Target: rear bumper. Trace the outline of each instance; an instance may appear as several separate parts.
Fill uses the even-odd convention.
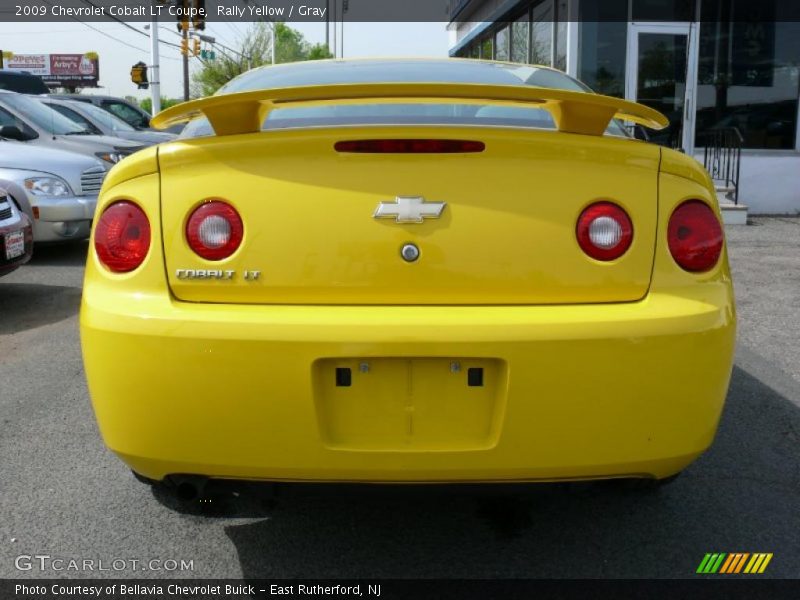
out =
[[[88,384],[104,442],[136,471],[154,480],[176,473],[247,479],[427,482],[550,480],[635,476],[666,477],[684,468],[712,443],[726,394],[733,357],[735,325],[729,285],[698,286],[697,297],[652,293],[639,303],[545,307],[350,307],[202,305],[177,302],[162,294],[124,297],[87,282],[81,314],[81,333]],[[444,395],[444,384],[406,390],[397,378],[362,394],[353,383],[353,397],[340,396],[326,370],[329,366],[368,363],[384,366],[423,357],[435,366],[453,361],[498,367],[488,396],[471,404],[470,390]],[[436,414],[437,398],[448,405],[449,414]],[[480,429],[481,410],[485,413],[485,430]],[[404,430],[393,430],[394,417]]]

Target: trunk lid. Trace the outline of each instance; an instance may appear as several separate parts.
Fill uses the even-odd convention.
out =
[[[501,128],[423,127],[311,128],[178,141],[159,148],[164,245],[169,286],[177,299],[195,302],[265,304],[553,304],[637,301],[649,288],[656,234],[658,147],[628,139],[570,134],[564,132]],[[244,224],[244,240],[234,256],[218,262],[201,259],[187,245],[184,228],[193,209],[208,199],[222,199],[236,208]],[[575,239],[577,217],[589,203],[608,199],[625,208],[633,224],[633,244],[624,256],[610,263],[595,262],[583,253]],[[482,152],[459,154],[370,154],[336,152],[334,143],[344,140],[401,138],[476,140],[486,144]],[[381,202],[391,204],[398,197],[422,197],[426,202],[446,202],[440,218],[404,224],[373,216]],[[419,247],[420,259],[409,263],[400,256],[401,246],[410,243]],[[216,272],[235,271],[219,278]]]

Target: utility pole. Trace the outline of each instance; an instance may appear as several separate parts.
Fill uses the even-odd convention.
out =
[[[326,0],[326,12],[325,10],[326,19],[325,40],[326,48],[330,53],[330,0]]]
[[[151,95],[152,117],[161,111],[160,92],[159,46],[158,27],[157,12],[154,7],[150,30],[151,52],[151,79],[150,83]],[[153,6],[156,6],[156,0],[153,0]]]
[[[340,49],[341,47],[340,56],[342,58],[344,58],[344,41],[345,19],[345,15],[349,9],[349,0],[342,0],[341,22],[341,26]]]
[[[186,21],[182,21],[182,47],[188,48],[186,52],[182,53],[183,83],[183,91],[184,101],[188,101],[190,99],[189,90],[189,63],[188,40],[188,16]]]
[[[271,64],[273,65],[275,64],[276,46],[277,41],[276,34],[276,22],[272,20],[272,32],[271,55]]]

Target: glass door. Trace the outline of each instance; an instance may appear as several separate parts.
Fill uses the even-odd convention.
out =
[[[630,23],[628,34],[628,49],[626,81],[626,97],[651,107],[665,114],[671,123],[665,130],[648,132],[650,141],[663,145],[681,149],[692,154],[694,147],[695,112],[694,114],[697,65],[697,25],[688,23]]]

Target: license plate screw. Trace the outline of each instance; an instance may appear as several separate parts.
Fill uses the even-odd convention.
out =
[[[359,364],[359,370],[360,372],[365,374],[369,372],[370,371],[370,367],[369,363],[365,362],[363,362]]]
[[[461,371],[461,367],[460,362],[456,361],[454,361],[450,363],[450,369],[451,373],[458,373]]]

